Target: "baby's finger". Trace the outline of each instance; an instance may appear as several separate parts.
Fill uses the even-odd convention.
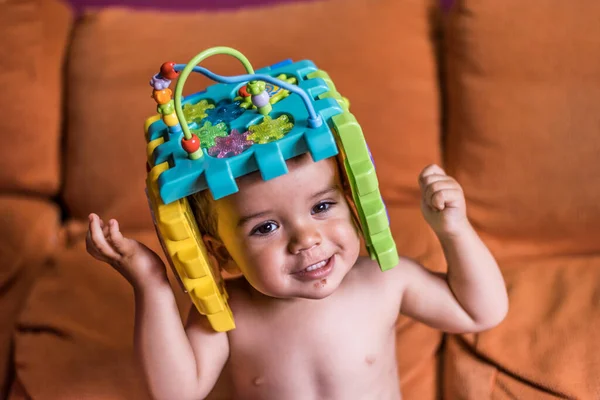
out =
[[[420,174],[420,178],[424,178],[430,175],[435,174],[442,175],[446,175],[445,171],[439,166],[436,164],[431,164],[424,168]]]
[[[131,244],[129,240],[123,237],[122,233],[120,231],[118,221],[111,219],[109,222],[109,238],[111,242],[116,250],[121,255],[125,255],[131,251]]]
[[[446,177],[441,177],[438,175],[428,178],[433,180],[432,182],[426,185],[423,190],[423,196],[430,199],[433,195],[435,193],[442,190],[451,189],[460,189],[457,183],[453,179]]]
[[[420,174],[418,180],[419,184],[422,190],[434,177],[446,177],[445,172],[438,165],[433,164],[424,168]]]
[[[462,202],[463,196],[462,190],[454,189],[444,189],[433,193],[431,197],[430,204],[431,207],[436,209],[442,211],[447,208],[455,208],[460,206]]]
[[[98,250],[93,242],[91,235],[91,231],[89,229],[86,235],[86,249],[87,251],[90,255],[98,260],[105,262],[109,262],[111,261]]]
[[[101,227],[104,237],[107,238],[109,237],[109,228],[104,222],[101,218],[98,217],[100,227]]]
[[[437,182],[442,181],[444,181],[453,180],[446,175],[432,174],[420,179],[419,180],[420,187],[423,192],[425,192],[428,188],[428,187]]]
[[[89,251],[95,249],[95,246],[92,239],[92,235],[91,233],[93,229],[96,229],[92,226],[92,222],[93,224],[95,218],[99,218],[96,214],[92,213],[88,215],[88,228],[86,236],[86,246],[88,250]]]
[[[94,253],[96,250],[95,246],[93,243],[91,236],[91,229],[88,229],[86,236],[86,250],[91,254],[95,256],[96,255],[91,253]]]
[[[117,259],[121,257],[108,243],[102,229],[100,225],[100,219],[97,215],[93,214],[90,217],[90,225],[91,241],[93,245],[98,251],[102,255],[111,259]]]

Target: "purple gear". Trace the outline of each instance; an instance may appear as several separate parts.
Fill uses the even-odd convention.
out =
[[[247,139],[249,132],[240,133],[234,128],[227,137],[215,137],[215,145],[208,150],[208,155],[219,158],[228,158],[240,154],[254,144],[254,142]]]

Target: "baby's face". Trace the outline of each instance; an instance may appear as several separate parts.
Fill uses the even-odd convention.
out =
[[[259,174],[253,174],[238,180],[239,192],[216,202],[214,207],[218,217],[218,231],[223,244],[236,265],[255,289],[268,296],[282,298],[323,298],[333,293],[356,261],[360,248],[360,238],[343,191],[335,160],[330,158],[316,163],[307,154],[288,161],[288,174],[264,182]]]

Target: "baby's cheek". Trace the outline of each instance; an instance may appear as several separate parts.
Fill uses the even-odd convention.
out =
[[[259,285],[266,289],[273,285],[278,275],[278,266],[284,265],[272,247],[267,247],[258,251],[254,251],[248,254],[245,261],[244,273],[251,283],[255,282],[255,286]]]
[[[351,245],[355,242],[360,242],[360,234],[358,226],[352,218],[348,215],[347,217],[340,218],[333,223],[327,225],[331,228],[331,234],[334,239],[344,245]]]
[[[360,234],[359,223],[357,219],[358,218],[352,210],[350,204],[346,202],[338,217],[338,221],[344,221],[351,226],[358,236]],[[346,224],[343,225],[346,226]]]

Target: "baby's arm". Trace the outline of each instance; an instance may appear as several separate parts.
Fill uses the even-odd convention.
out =
[[[422,191],[422,210],[426,220],[437,234],[443,249],[448,265],[448,274],[434,274],[413,262],[407,261],[401,266],[403,291],[401,311],[406,314],[444,331],[456,333],[483,331],[499,324],[504,318],[508,309],[508,301],[504,281],[496,261],[470,224],[466,216],[465,199],[460,185],[453,179],[446,175],[440,167],[434,165],[426,168],[421,174],[419,179]]]
[[[135,298],[135,331],[134,336],[135,348],[138,358],[141,362],[151,393],[156,399],[200,399],[206,397],[214,386],[229,355],[228,341],[225,333],[214,332],[206,320],[193,307],[186,329],[183,327],[172,290],[169,284],[164,266],[158,255],[142,244],[134,240],[123,237],[116,220],[110,220],[107,227],[96,214],[91,214],[88,234],[86,242],[88,251],[94,257],[111,265],[129,281],[133,287]]]

